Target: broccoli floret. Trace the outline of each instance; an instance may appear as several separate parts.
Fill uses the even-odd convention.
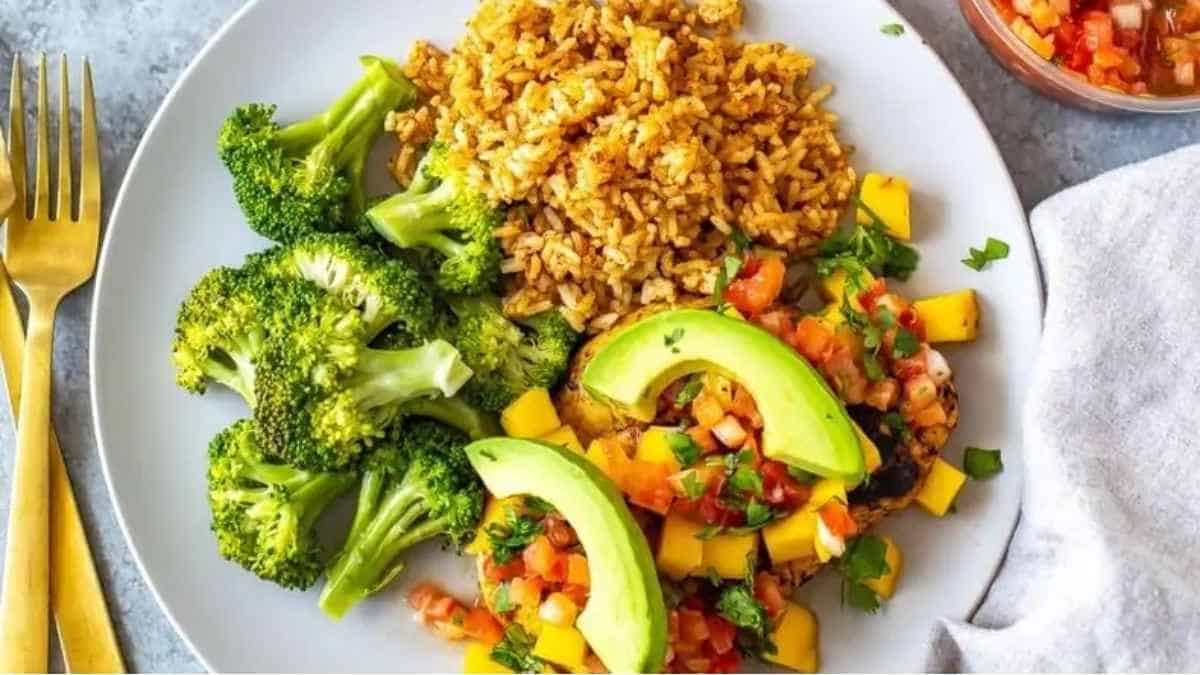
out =
[[[434,340],[417,347],[398,350],[381,350],[368,347],[361,335],[338,341],[318,341],[294,335],[268,339],[259,358],[256,379],[257,402],[255,416],[263,448],[300,467],[319,470],[340,470],[354,463],[366,445],[383,435],[389,425],[403,415],[402,404],[420,398],[453,395],[473,375],[453,346],[443,340]]]
[[[356,477],[353,473],[322,473],[296,469],[268,458],[256,444],[251,420],[240,420],[219,433],[210,443],[207,478],[212,520],[211,528],[216,537],[220,555],[265,579],[290,589],[305,589],[312,585],[323,571],[322,550],[313,532],[313,524],[330,503],[354,484]]]
[[[480,409],[470,404],[459,395],[447,398],[432,398],[418,399],[404,403],[400,411],[406,416],[427,417],[457,429],[467,435],[470,439],[475,440],[503,435],[497,415]]]
[[[419,93],[392,62],[378,57],[361,57],[365,74],[322,114],[282,128],[274,120],[275,106],[255,103],[238,108],[226,120],[217,139],[220,157],[232,175],[235,195],[253,231],[284,244],[308,233],[352,227],[366,203],[364,174],[369,151],[382,130],[386,114],[396,109],[414,105]]]
[[[367,211],[367,219],[378,234],[402,249],[431,249],[441,256],[433,278],[438,287],[449,293],[478,293],[494,285],[500,276],[501,251],[493,233],[503,219],[503,212],[491,204],[487,197],[469,185],[466,174],[451,161],[450,153],[443,144],[435,143],[424,156],[408,189],[385,200]]]
[[[411,267],[401,260],[389,258],[347,233],[319,233],[303,237],[290,244],[284,245],[250,256],[247,266],[260,268],[268,274],[305,279],[336,295],[344,302],[360,310],[367,336],[373,338],[385,329],[394,325],[407,334],[419,338],[430,338],[434,324],[434,306],[430,290]]]
[[[482,512],[484,488],[469,464],[463,449],[468,440],[460,433],[431,420],[412,420],[398,427],[388,443],[377,448],[365,459],[357,509],[347,541],[327,573],[328,579],[319,601],[320,609],[337,620],[361,600],[388,585],[405,566],[400,556],[414,544],[443,535],[453,543],[462,544],[472,535]]]
[[[265,327],[261,321],[263,290],[257,279],[233,268],[221,267],[207,272],[186,297],[178,309],[172,353],[177,383],[185,390],[200,394],[205,393],[209,381],[218,382],[237,392],[253,407],[254,401],[254,360],[265,339]]]
[[[440,330],[444,337],[458,346],[465,362],[476,373],[463,390],[463,396],[471,404],[488,411],[499,412],[521,394],[531,388],[554,386],[567,370],[571,353],[579,336],[558,312],[550,311],[519,322],[510,321],[503,314],[498,300],[491,296],[459,297],[447,300],[454,320],[445,322]]]

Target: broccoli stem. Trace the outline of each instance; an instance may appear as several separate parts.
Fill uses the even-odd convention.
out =
[[[354,605],[391,581],[404,567],[397,557],[403,550],[443,532],[447,524],[443,519],[427,519],[419,523],[429,512],[429,506],[421,491],[404,481],[382,494],[382,483],[386,482],[375,472],[368,472],[360,489],[360,501],[346,546],[327,573],[327,582],[318,604],[328,616],[338,620]]]
[[[464,250],[464,245],[444,233],[456,230],[450,218],[449,207],[462,188],[453,181],[444,181],[430,191],[420,191],[425,185],[411,187],[408,191],[395,195],[380,203],[368,211],[368,216],[378,233],[402,249],[423,246],[433,248],[449,258],[459,254]]]
[[[434,340],[420,347],[400,350],[364,349],[360,354],[356,373],[349,383],[355,402],[366,409],[433,396],[453,396],[473,373],[463,362],[459,353],[451,344],[443,340]]]
[[[495,416],[482,412],[456,396],[451,398],[417,399],[404,404],[404,412],[413,415],[428,417],[458,429],[474,440],[503,435]]]

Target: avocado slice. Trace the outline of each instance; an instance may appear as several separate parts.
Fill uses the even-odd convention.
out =
[[[589,395],[616,406],[637,419],[648,422],[655,418],[658,396],[672,381],[695,372],[715,370],[745,386],[754,398],[764,422],[762,452],[768,457],[825,478],[839,478],[854,486],[866,475],[863,456],[848,413],[817,371],[788,345],[748,322],[707,310],[677,309],[656,314],[624,329],[601,347],[584,369],[581,383]]]
[[[551,503],[573,527],[588,558],[591,577],[590,597],[576,625],[595,653],[611,672],[661,672],[667,648],[667,614],[650,547],[615,484],[582,456],[563,448],[531,440],[507,438],[491,438],[474,442],[466,447],[467,457],[489,491],[498,498],[529,494]]]

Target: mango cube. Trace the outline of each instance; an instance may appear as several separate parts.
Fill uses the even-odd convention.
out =
[[[533,649],[532,654],[537,657],[568,669],[577,669],[582,667],[587,647],[586,642],[581,633],[574,627],[561,627],[545,621]]]
[[[745,534],[722,534],[703,541],[703,556],[702,569],[712,568],[721,578],[742,579],[746,574],[750,554],[758,548],[758,532]]]
[[[835,500],[845,504],[849,503],[845,482],[837,479],[822,479],[814,483],[809,499],[804,508],[810,511],[816,511],[829,502]]]
[[[848,288],[848,272],[842,268],[838,268],[829,275],[819,279],[818,290],[823,299],[830,303],[830,308],[840,316],[840,309],[843,298],[850,290],[850,305],[861,312],[863,308],[858,299],[858,292],[870,286],[875,280],[874,276],[868,270],[863,270],[858,273],[861,287]]]
[[[594,465],[607,475],[611,476],[610,465],[605,445],[600,439],[595,439],[588,447],[585,454],[586,458]]]
[[[579,440],[573,428],[567,425],[564,425],[549,433],[542,436],[540,440],[553,444],[565,447],[581,455],[585,453],[584,449]]]
[[[656,560],[657,567],[664,574],[670,578],[678,580],[699,571],[704,561],[704,542],[696,536],[704,529],[702,525],[676,513],[670,513],[664,522],[661,534]]]
[[[906,179],[896,176],[888,176],[877,173],[868,173],[864,178],[860,193],[861,202],[881,219],[891,235],[899,239],[906,240],[911,239],[910,185]],[[874,222],[867,210],[859,208],[857,212],[857,222],[864,225]]]
[[[561,423],[547,390],[543,388],[535,388],[524,393],[501,412],[501,425],[508,436],[519,438],[538,438],[559,428]]]
[[[669,465],[671,474],[681,470],[680,464],[670,446],[668,439],[668,434],[677,432],[675,428],[651,426],[642,434],[636,451],[636,459],[642,461]]]
[[[957,468],[939,457],[935,460],[927,477],[920,490],[915,497],[915,501],[923,507],[927,512],[936,517],[942,517],[949,509],[966,480],[966,475]]]
[[[793,602],[789,602],[772,636],[772,640],[777,647],[776,654],[764,654],[765,659],[801,673],[812,673],[817,671],[819,663],[818,652],[818,627],[815,616],[808,609]]]
[[[762,530],[764,543],[772,562],[777,565],[790,561],[815,555],[814,543],[816,532],[818,515],[814,512],[801,509],[786,517],[770,524]]]
[[[853,426],[863,454],[866,472],[869,475],[878,469],[882,464],[882,460],[880,452],[877,446],[866,434],[857,423],[852,421]]]
[[[491,659],[491,647],[483,642],[471,641],[467,646],[464,654],[463,673],[474,674],[491,674],[512,673],[513,671]]]
[[[889,567],[889,573],[877,578],[870,578],[863,580],[863,584],[885,599],[889,599],[893,596],[898,578],[901,573],[903,565],[903,555],[893,539],[887,535],[879,537],[886,545],[885,560]]]
[[[973,341],[976,337],[979,319],[979,309],[976,294],[972,288],[957,291],[915,301],[913,307],[925,325],[926,337],[930,343]]]

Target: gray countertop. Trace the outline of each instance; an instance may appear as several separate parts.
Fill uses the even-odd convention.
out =
[[[92,57],[103,126],[106,204],[110,205],[141,135],[168,89],[208,38],[244,0],[124,0],[47,2],[43,0],[9,0],[0,6],[0,101],[8,101],[8,64],[16,51],[30,58],[37,49]],[[892,0],[948,63],[982,113],[1011,170],[1027,209],[1056,191],[1123,164],[1157,155],[1200,139],[1200,115],[1171,118],[1104,116],[1070,109],[1040,97],[1013,80],[995,64],[967,28],[953,2],[946,0]],[[140,575],[118,527],[105,486],[94,442],[88,392],[88,323],[91,293],[89,287],[69,298],[61,311],[56,342],[55,420],[131,671],[191,672],[201,668],[160,611]],[[12,428],[6,412],[0,422],[0,485],[7,485],[11,468]],[[0,500],[0,528],[6,522],[7,488]]]

